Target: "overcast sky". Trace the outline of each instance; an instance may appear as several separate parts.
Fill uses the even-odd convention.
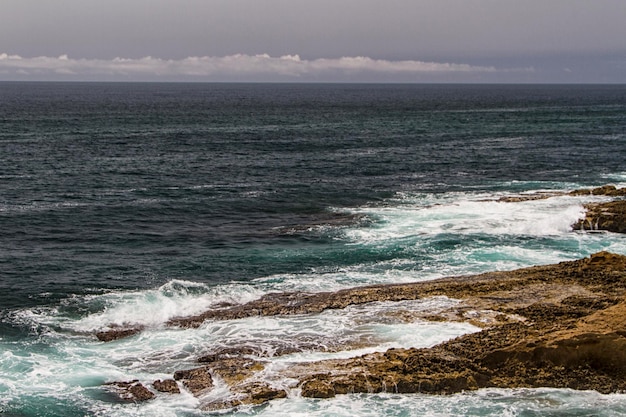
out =
[[[626,0],[238,0],[0,0],[0,80],[277,81],[485,82],[626,82]]]

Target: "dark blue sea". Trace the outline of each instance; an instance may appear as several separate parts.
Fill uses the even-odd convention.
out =
[[[196,358],[216,347],[287,340],[345,341],[346,350],[332,353],[313,352],[270,358],[278,368],[298,361],[352,356],[393,347],[429,346],[476,329],[467,324],[390,322],[380,318],[380,304],[307,316],[255,318],[209,323],[188,331],[164,326],[170,318],[198,313],[225,303],[243,303],[276,291],[320,292],[371,284],[409,282],[573,260],[604,249],[626,255],[626,236],[609,233],[573,232],[570,225],[583,215],[583,204],[606,197],[564,196],[506,203],[499,198],[606,185],[626,186],[626,85],[430,85],[91,83],[0,83],[0,416],[206,416],[192,394],[162,395],[144,404],[114,402],[101,385],[107,382],[138,379],[146,384],[170,377],[174,370],[194,367]],[[267,380],[290,391],[288,398],[263,406],[229,410],[227,416],[614,416],[626,414],[626,395],[564,390],[486,390],[449,396],[379,394],[339,396],[330,400],[305,399],[286,381],[271,379]],[[110,343],[98,342],[93,332],[129,323],[146,326],[143,334]],[[433,308],[455,300],[436,299],[406,304],[406,309]]]

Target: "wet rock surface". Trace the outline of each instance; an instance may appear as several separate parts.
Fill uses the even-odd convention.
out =
[[[607,231],[617,233],[626,233],[626,200],[618,199],[614,201],[597,203],[589,203],[584,205],[586,213],[584,217],[571,226],[573,230],[596,231]],[[558,192],[540,192],[526,195],[501,197],[498,201],[505,202],[518,202],[545,199],[557,196],[569,195],[570,196],[602,196],[622,198],[626,196],[626,188],[618,188],[613,185],[605,185],[591,189],[581,189],[572,191],[568,193]]]
[[[583,189],[571,191],[568,195],[575,195],[573,196],[582,195],[592,195],[615,196],[626,196],[626,188],[618,188],[613,185],[606,185],[591,189]]]
[[[139,333],[143,330],[143,326],[134,326],[124,327],[110,326],[113,327],[109,330],[100,331],[95,334],[99,341],[108,342],[115,340],[132,336]]]
[[[584,206],[586,210],[585,218],[578,221],[573,227],[576,230],[592,230],[590,231],[602,230],[617,233],[626,233],[626,200],[615,201],[600,203],[591,203]]]
[[[182,382],[183,386],[193,394],[198,395],[203,393],[213,388],[213,380],[210,371],[207,367],[201,367],[192,369],[176,371],[173,376],[174,380]]]
[[[463,281],[456,277],[451,281],[460,281],[459,285],[451,285],[439,291],[435,290],[438,284],[428,287],[416,287],[409,285],[385,285],[345,290],[334,293],[317,293],[313,294],[297,293],[279,293],[269,294],[257,300],[241,305],[225,304],[191,317],[180,317],[169,320],[167,325],[172,327],[191,328],[198,327],[206,320],[232,320],[261,315],[265,316],[319,313],[328,309],[340,309],[350,305],[362,304],[375,301],[396,301],[417,299],[426,295],[440,294],[455,297],[463,287]],[[626,233],[626,200],[617,200],[609,202],[585,204],[586,215],[571,227],[575,230],[609,231],[619,233]],[[529,195],[503,197],[498,201],[515,202],[550,198],[556,196],[569,195],[573,196],[584,195],[626,197],[626,188],[617,188],[611,184],[595,188],[578,190],[568,192],[541,192]],[[96,333],[96,337],[102,341],[110,341],[134,335],[143,330],[143,326],[114,326],[110,329]],[[223,356],[229,356],[225,349],[222,353],[216,351],[215,356],[207,355],[207,361]],[[286,347],[285,351],[292,349]]]
[[[337,359],[270,367],[271,356],[250,346],[228,348],[198,358],[205,366],[175,372],[173,377],[187,390],[201,399],[201,408],[211,410],[261,403],[300,392],[304,397],[329,398],[340,394],[386,392],[447,394],[488,387],[513,388],[553,387],[592,390],[607,393],[626,391],[626,257],[604,251],[584,259],[511,271],[448,278],[418,283],[361,287],[331,293],[311,294],[273,294],[251,303],[230,307],[205,315],[178,320],[178,325],[192,327],[209,316],[213,320],[264,314],[295,314],[315,312],[375,301],[396,301],[444,295],[461,300],[436,313],[428,312],[396,311],[397,315],[412,320],[462,321],[480,325],[482,331],[462,336],[430,348],[392,349],[348,359]],[[215,378],[227,386],[231,396],[202,400],[215,386]]]
[[[137,380],[126,382],[115,382],[104,384],[113,391],[121,399],[128,402],[143,402],[152,399],[155,395],[147,388]]]
[[[621,197],[626,196],[626,188],[618,188],[613,185],[606,185],[590,189],[580,189],[567,192],[552,191],[538,192],[514,196],[508,196],[502,197],[497,201],[504,202],[518,202],[538,200],[546,199],[551,197],[568,195],[571,196],[602,196]]]
[[[152,385],[157,391],[167,393],[175,394],[179,394],[180,392],[178,385],[174,379],[167,379],[165,380],[158,380],[154,381]]]

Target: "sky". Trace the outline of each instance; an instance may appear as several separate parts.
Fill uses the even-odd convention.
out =
[[[626,0],[211,0],[0,0],[0,80],[123,81],[362,82],[577,83],[626,83]]]

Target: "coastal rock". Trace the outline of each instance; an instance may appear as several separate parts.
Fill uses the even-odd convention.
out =
[[[158,380],[154,381],[152,385],[157,391],[167,393],[175,394],[179,394],[180,390],[175,380],[171,379],[167,379],[165,380]]]
[[[626,188],[617,188],[613,185],[606,185],[591,189],[581,189],[572,191],[568,194],[574,196],[585,195],[593,195],[616,196],[626,196]]]
[[[201,408],[206,411],[217,411],[237,407],[243,405],[257,405],[262,404],[274,399],[286,398],[287,394],[286,390],[274,388],[263,382],[256,381],[251,383],[242,385],[237,387],[230,398],[226,399],[211,401],[202,404]]]
[[[579,189],[568,192],[554,191],[542,191],[525,194],[501,197],[496,201],[503,202],[508,202],[512,203],[547,199],[553,197],[566,195],[575,196],[586,196],[590,195],[599,196],[614,196],[612,197],[626,196],[626,188],[618,188],[613,185],[606,185],[590,189]]]
[[[254,378],[265,369],[265,363],[242,357],[216,359],[205,367],[187,371],[180,371],[175,374],[175,378],[184,376],[184,384],[188,387],[204,386],[203,382],[207,374],[214,374],[227,384],[230,392],[230,397],[225,399],[211,400],[202,405],[202,409],[212,411],[235,407],[241,405],[252,405],[261,404],[274,399],[287,397],[287,393],[284,389],[274,387],[268,383]],[[205,393],[212,386],[208,386],[199,391],[189,389],[196,395]]]
[[[123,327],[118,327],[110,326],[113,327],[109,330],[101,331],[96,333],[96,337],[101,341],[108,342],[119,339],[129,337],[138,333],[143,330],[143,326]]]
[[[580,220],[573,226],[574,230],[601,230],[619,233],[626,233],[626,200],[619,200],[617,201],[585,204],[586,213],[585,218]]]
[[[327,294],[323,304],[328,306],[353,301],[359,295],[368,299],[374,293],[382,299],[396,299],[400,290],[407,298],[443,294],[463,299],[462,304],[456,307],[456,316],[444,311],[441,316],[469,320],[468,312],[495,312],[494,318],[481,332],[465,335],[431,348],[417,349],[391,349],[386,352],[369,354],[356,358],[296,364],[283,371],[283,378],[296,380],[302,396],[316,398],[329,398],[340,394],[385,392],[446,394],[488,387],[512,388],[521,387],[553,387],[596,390],[600,392],[619,392],[626,389],[626,256],[601,252],[581,260],[517,270],[443,279],[421,283],[359,288]],[[247,368],[245,372],[237,371],[238,377],[229,380],[235,392],[255,378],[261,366],[231,364],[222,369]],[[319,298],[303,295],[301,306]],[[273,300],[283,299],[274,295]]]
[[[111,387],[121,400],[131,402],[143,402],[152,399],[155,395],[153,393],[137,380],[135,380],[128,382],[115,382],[104,384],[107,386]]]
[[[217,349],[211,353],[205,354],[196,360],[201,363],[210,363],[225,359],[237,357],[250,356],[262,358],[267,357],[280,356],[288,354],[302,352],[306,350],[311,351],[324,349],[317,343],[286,340],[284,341],[273,341],[270,343],[264,342],[263,346],[257,345],[247,345]]]
[[[269,367],[265,352],[246,345],[218,350],[201,358],[206,366],[176,372],[173,378],[204,402],[201,407],[206,410],[216,410],[246,404],[258,404],[288,395],[288,390],[299,389],[303,397],[328,398],[347,393],[374,393],[379,392],[447,394],[489,387],[508,388],[555,387],[611,393],[626,391],[626,256],[600,251],[584,259],[516,270],[447,278],[406,284],[380,285],[316,294],[293,293],[271,294],[257,301],[220,310],[226,316],[208,313],[214,319],[263,314],[296,314],[376,301],[396,301],[446,295],[459,301],[435,313],[398,311],[396,315],[408,319],[453,320],[481,324],[482,331],[461,336],[430,348],[394,349],[353,358],[291,364],[284,368]],[[213,389],[213,376],[227,385],[229,394],[216,399],[204,395]],[[196,316],[191,319],[191,327],[205,316]]]
[[[253,405],[261,404],[274,399],[285,398],[287,397],[287,392],[282,389],[275,388],[265,383],[256,381],[249,384],[245,384],[238,387],[238,391],[247,394],[240,399],[241,404],[255,404]]]
[[[492,293],[479,288],[466,294],[466,303],[494,308],[498,303],[503,312],[524,316],[526,321],[502,323],[472,334],[468,334],[428,349],[395,349],[351,359],[299,365],[293,373],[301,376],[302,396],[325,398],[348,392],[415,392],[445,394],[487,387],[513,388],[520,387],[551,387],[593,390],[605,393],[626,391],[626,257],[606,252],[601,252],[583,260],[502,273],[499,282],[493,282]],[[526,295],[514,288],[499,290],[499,285],[514,282]],[[502,302],[502,296],[507,293],[514,302]],[[541,270],[544,279],[536,275]]]
[[[233,358],[226,358],[212,363],[206,367],[216,374],[228,384],[233,386],[242,382],[253,376],[256,373],[262,371],[265,367],[264,363],[260,361],[239,357]]]
[[[197,395],[201,394],[213,388],[213,380],[208,367],[201,367],[187,370],[176,371],[173,376],[174,380],[183,382],[182,383],[192,394]]]

